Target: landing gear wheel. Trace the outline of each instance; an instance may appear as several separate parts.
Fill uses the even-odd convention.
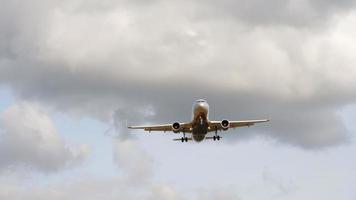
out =
[[[185,142],[188,142],[188,138],[186,136],[185,138]]]
[[[218,141],[219,139],[220,141],[220,136],[219,135],[216,137]]]
[[[181,140],[182,143],[186,140],[182,137]]]
[[[216,136],[213,136],[213,137],[214,142],[217,138]]]

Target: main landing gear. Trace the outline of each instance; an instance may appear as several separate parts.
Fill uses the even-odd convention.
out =
[[[181,142],[188,142],[188,138],[185,136],[185,132],[183,132],[183,137],[181,138]]]
[[[214,136],[213,137],[214,142],[216,140],[220,140],[221,137],[218,135]]]
[[[220,140],[221,137],[218,135],[217,136],[218,129],[217,131],[217,126],[215,129],[215,135],[213,136],[213,140],[216,141],[216,140]]]
[[[181,141],[183,143],[184,142],[188,142],[188,141],[193,139],[191,138],[186,137],[185,132],[183,132],[183,137],[179,138],[176,138],[172,140],[175,141]]]

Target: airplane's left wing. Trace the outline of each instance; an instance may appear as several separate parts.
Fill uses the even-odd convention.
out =
[[[210,121],[209,127],[210,125],[210,131],[221,130],[225,128],[225,129],[230,128],[235,128],[239,127],[248,126],[248,127],[253,125],[257,123],[267,122],[270,120],[266,119],[262,119],[264,120],[249,120],[233,121],[229,121],[225,120],[221,121]]]
[[[133,129],[142,129],[145,131],[159,131],[166,132],[168,131],[183,132],[183,131],[187,133],[191,132],[192,125],[190,124],[192,123],[179,123],[179,127],[175,129],[172,127],[176,124],[167,124],[155,125],[137,126],[128,126],[128,128]]]
[[[230,121],[230,128],[233,128],[247,126],[251,126],[257,123],[269,122],[268,121],[270,120],[266,119],[262,119],[264,120],[251,120],[235,121]]]

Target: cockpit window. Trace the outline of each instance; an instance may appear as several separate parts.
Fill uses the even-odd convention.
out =
[[[200,99],[195,102],[201,103],[199,102],[207,102],[203,99]]]

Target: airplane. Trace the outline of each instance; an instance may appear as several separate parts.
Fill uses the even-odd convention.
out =
[[[154,131],[158,131],[178,133],[183,133],[183,137],[174,139],[172,140],[176,141],[187,142],[191,140],[198,142],[200,142],[206,139],[220,140],[222,137],[218,135],[218,131],[226,131],[230,128],[234,128],[247,126],[251,126],[257,123],[268,122],[268,119],[256,120],[230,121],[226,119],[219,121],[211,121],[208,119],[209,109],[209,105],[206,100],[200,99],[195,101],[193,105],[192,112],[192,122],[183,123],[175,122],[171,124],[152,125],[142,126],[128,126],[129,129],[142,129],[149,132]],[[206,135],[210,132],[215,132],[215,134],[212,138]],[[186,133],[192,134],[192,137],[186,137]]]

